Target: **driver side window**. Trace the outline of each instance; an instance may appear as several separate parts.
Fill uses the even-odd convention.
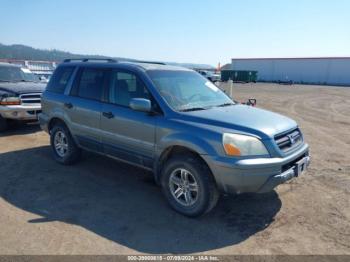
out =
[[[112,71],[111,78],[108,95],[108,102],[114,104],[126,107],[129,107],[130,100],[133,98],[139,98],[152,99],[148,91],[145,86],[138,78],[135,74],[118,71]]]

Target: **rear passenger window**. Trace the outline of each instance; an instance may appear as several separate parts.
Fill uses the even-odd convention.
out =
[[[87,68],[83,69],[82,69],[78,83],[75,86],[73,90],[73,95],[79,96],[79,97],[88,99],[97,100],[101,100],[102,97],[104,80],[106,71],[104,69]]]
[[[58,67],[55,71],[50,81],[47,86],[46,90],[51,92],[63,94],[67,85],[74,70],[74,67]]]

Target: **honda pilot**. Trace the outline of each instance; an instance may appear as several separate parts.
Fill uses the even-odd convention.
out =
[[[161,188],[170,206],[181,214],[192,217],[201,215],[209,211],[217,204],[220,194],[263,193],[271,191],[277,186],[302,174],[310,163],[309,148],[296,122],[289,118],[269,111],[241,104],[235,102],[210,81],[193,70],[159,63],[143,62],[120,62],[115,60],[97,61],[92,59],[68,60],[61,63],[55,71],[42,97],[42,113],[39,118],[42,127],[50,136],[53,157],[60,163],[67,165],[75,163],[80,159],[82,149],[95,152],[151,171],[156,182]]]

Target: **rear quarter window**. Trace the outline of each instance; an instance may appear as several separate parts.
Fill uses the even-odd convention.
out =
[[[74,67],[60,67],[55,70],[55,71],[49,82],[47,87],[46,90],[51,92],[63,94],[72,75],[74,70]]]

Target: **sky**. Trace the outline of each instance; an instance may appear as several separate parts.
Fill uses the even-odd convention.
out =
[[[82,54],[94,54],[150,60],[178,62],[203,63],[213,65],[229,63],[232,58],[275,57],[350,56],[350,0],[344,0],[97,0],[0,0],[0,44],[23,44],[42,49],[57,49]]]

